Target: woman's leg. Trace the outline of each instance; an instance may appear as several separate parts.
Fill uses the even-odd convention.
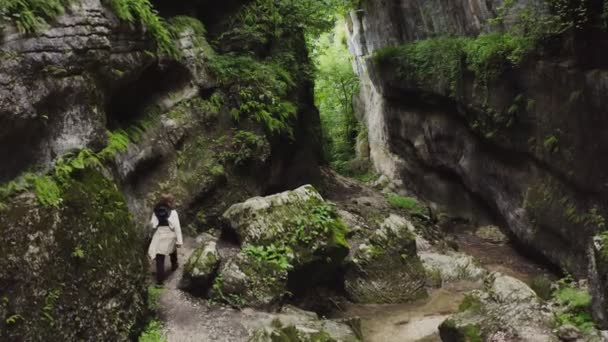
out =
[[[164,269],[165,255],[161,254],[156,254],[156,259],[155,257],[156,263],[156,279],[158,284],[162,284],[162,283],[164,279]]]
[[[170,254],[170,258],[172,267],[172,270],[175,271],[178,267],[178,259],[177,250],[174,251],[174,252]]]

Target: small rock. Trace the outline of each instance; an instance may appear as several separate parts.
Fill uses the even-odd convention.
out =
[[[508,242],[508,237],[501,231],[499,227],[492,225],[488,225],[479,228],[476,230],[475,235],[485,241],[496,244],[503,244]]]
[[[571,342],[576,341],[582,338],[582,335],[580,331],[574,326],[570,324],[566,324],[564,325],[563,325],[558,328],[556,333],[560,340],[565,341]]]

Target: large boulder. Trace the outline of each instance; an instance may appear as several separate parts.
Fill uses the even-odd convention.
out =
[[[349,247],[345,238],[347,227],[337,216],[333,205],[325,202],[319,193],[310,185],[306,185],[294,190],[265,197],[256,197],[230,207],[223,216],[230,226],[236,233],[243,246],[272,246],[286,249],[290,264],[297,268],[307,264],[328,260],[333,263],[340,263],[348,253]]]
[[[145,310],[146,261],[142,239],[125,204],[125,198],[118,190],[116,184],[105,178],[99,171],[87,170],[75,174],[66,187],[60,190],[61,202],[55,206],[44,206],[38,201],[46,195],[51,196],[40,188],[37,197],[27,192],[12,198],[0,216],[0,284],[0,341],[27,341],[48,340],[127,341],[133,328]]]
[[[416,247],[417,243],[412,224],[405,219],[396,215],[391,215],[373,232],[371,237],[358,245],[347,270],[345,277],[345,288],[350,298],[359,303],[396,303],[409,301],[426,295],[425,287],[426,279],[425,270],[416,253]]]
[[[349,250],[345,237],[348,229],[338,216],[334,207],[325,201],[312,186],[307,185],[297,189],[265,197],[256,197],[232,206],[224,213],[223,217],[230,229],[235,232],[243,247],[238,255],[223,266],[214,288],[221,290],[221,295],[244,299],[245,303],[256,306],[268,305],[277,302],[287,291],[288,272],[293,278],[299,278],[294,286],[301,287],[309,286],[334,276],[336,269],[341,265]]]

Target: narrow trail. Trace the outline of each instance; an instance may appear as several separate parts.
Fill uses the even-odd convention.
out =
[[[178,342],[223,341],[227,342],[246,341],[248,337],[247,329],[241,323],[245,318],[246,312],[219,306],[215,307],[210,306],[206,300],[194,297],[179,289],[179,283],[183,273],[183,265],[196,246],[195,238],[185,237],[183,246],[178,251],[178,258],[181,266],[167,278],[164,285],[165,289],[159,299],[160,317],[163,321],[168,342]]]

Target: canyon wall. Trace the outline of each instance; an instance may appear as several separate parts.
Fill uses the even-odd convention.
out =
[[[608,36],[595,21],[602,2],[589,1],[590,17],[582,28],[568,30],[543,40],[519,64],[506,66],[494,79],[483,79],[473,71],[467,59],[457,61],[457,71],[449,81],[442,74],[426,70],[424,81],[414,75],[415,70],[405,68],[399,58],[373,57],[392,47],[446,37],[446,41],[460,37],[472,39],[481,34],[493,32],[507,34],[526,10],[534,9],[535,13],[547,13],[546,3],[539,1],[519,1],[505,14],[503,1],[451,0],[423,1],[396,0],[374,1],[362,1],[361,9],[350,14],[348,21],[349,48],[354,58],[354,67],[361,79],[362,89],[358,102],[359,117],[368,127],[372,161],[375,168],[454,216],[473,218],[480,212],[490,213],[519,243],[566,271],[581,277],[588,277],[589,250],[604,249],[599,238],[593,246],[591,238],[605,230],[607,187],[608,120],[605,116],[607,101],[608,70],[605,59]],[[601,285],[596,281],[596,298],[600,299]],[[591,266],[591,279],[596,278],[597,270]],[[501,16],[498,25],[492,19]],[[437,50],[438,55],[447,51]]]

